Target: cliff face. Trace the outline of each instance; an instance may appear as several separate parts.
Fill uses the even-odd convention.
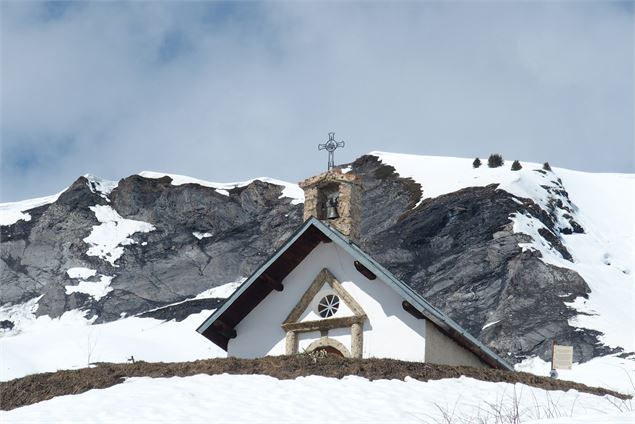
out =
[[[134,175],[119,181],[115,188],[104,189],[98,182],[81,177],[53,203],[27,211],[32,219],[2,227],[0,303],[20,303],[40,296],[38,314],[56,317],[69,310],[81,308],[98,317],[98,321],[109,321],[188,299],[208,289],[249,276],[302,222],[302,205],[290,202],[279,185],[258,181],[224,192],[194,183],[175,185],[170,177],[150,178]],[[364,156],[349,165],[362,178],[364,189],[363,202],[362,247],[382,264],[477,337],[513,362],[533,354],[546,357],[552,338],[576,346],[574,360],[586,360],[610,350],[598,342],[599,332],[571,327],[568,320],[578,313],[565,304],[589,293],[589,286],[576,272],[544,263],[539,252],[521,249],[520,244],[531,242],[531,237],[513,231],[514,217],[533,219],[542,223],[541,240],[564,258],[571,257],[558,237],[562,232],[585,231],[573,218],[566,191],[556,184],[548,188],[553,197],[549,208],[543,209],[529,199],[520,199],[493,186],[467,188],[421,202],[421,187],[412,180],[402,178],[374,156]],[[175,305],[155,316],[183,315]],[[77,287],[92,283],[102,288],[97,294]],[[200,301],[183,303],[189,314],[195,311]]]

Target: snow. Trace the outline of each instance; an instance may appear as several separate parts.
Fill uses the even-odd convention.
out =
[[[422,186],[422,199],[438,197],[468,187],[479,187],[494,184],[499,184],[499,188],[519,197],[528,198],[543,198],[547,195],[537,182],[541,180],[543,175],[532,170],[542,168],[539,164],[522,162],[523,168],[518,171],[510,171],[510,162],[498,168],[488,168],[485,164],[475,170],[472,166],[473,159],[412,155],[374,151],[368,154],[376,156],[384,163],[394,167],[402,178],[411,178]]]
[[[577,382],[591,386],[601,387],[627,394],[635,396],[635,361],[632,354],[630,359],[619,358],[617,355],[607,355],[609,356],[597,357],[585,363],[574,363],[571,370],[557,370],[559,379]],[[525,360],[515,366],[516,370],[530,373],[542,376],[548,376],[551,368],[551,364],[537,357],[533,357]]]
[[[485,329],[490,327],[500,322],[502,320],[498,320],[490,323],[485,324],[482,328],[482,330],[486,330]]]
[[[130,317],[103,324],[93,324],[97,316],[86,318],[86,312],[75,310],[64,313],[60,318],[53,319],[47,316],[35,316],[41,296],[22,304],[0,307],[0,320],[11,320],[14,324],[14,329],[0,331],[0,382],[37,373],[86,367],[91,362],[124,362],[132,355],[138,360],[150,362],[170,362],[189,361],[211,357],[226,356],[225,352],[199,334],[195,330],[213,311],[207,310],[190,316],[181,322],[160,320],[149,318]],[[193,299],[226,298],[245,280],[241,279],[204,291]],[[88,275],[87,268],[70,268],[84,270],[76,272]],[[46,355],[40,355],[43,343],[46,347]]]
[[[163,321],[151,318],[130,317],[103,324],[93,324],[96,317],[87,318],[84,311],[75,310],[64,313],[60,318],[52,319],[47,316],[34,317],[32,303],[30,309],[24,306],[21,316],[17,319],[15,309],[12,314],[17,323],[13,330],[0,332],[0,348],[2,359],[0,363],[0,382],[35,373],[52,372],[61,369],[72,369],[85,367],[94,362],[124,362],[132,355],[135,359],[150,362],[172,362],[189,361],[219,356],[225,356],[225,352],[193,330],[212,312],[208,310],[192,315],[181,322],[171,321]],[[9,314],[0,310],[0,320]],[[42,351],[42,345],[46,347],[45,355]]]
[[[172,185],[195,184],[207,187],[213,188],[221,195],[229,196],[229,190],[246,186],[257,180],[275,185],[282,186],[283,188],[280,198],[290,198],[292,204],[299,204],[304,202],[304,192],[298,185],[277,179],[266,177],[260,177],[240,182],[220,183],[206,181],[181,175],[164,173],[149,171],[144,171],[137,174],[145,178],[162,178],[168,175],[172,180]]]
[[[77,292],[87,294],[94,298],[95,300],[99,300],[105,296],[111,291],[113,290],[110,286],[113,276],[100,275],[99,280],[97,281],[81,281],[76,285],[66,285],[65,287],[67,295]]]
[[[247,279],[243,278],[242,279],[209,289],[197,295],[194,299],[219,298],[227,298]]]
[[[212,234],[208,232],[192,232],[193,236],[200,240],[204,238],[207,238],[212,237]]]
[[[632,412],[621,412],[628,404],[609,396],[602,397],[575,391],[547,391],[520,384],[496,383],[486,382],[464,377],[423,382],[412,379],[370,381],[362,377],[350,376],[338,379],[314,376],[285,380],[259,375],[233,375],[224,374],[163,378],[136,377],[106,389],[89,391],[78,395],[63,396],[1,413],[2,423],[48,422],[83,423],[87,422],[104,423],[132,422],[137,423],[175,422],[184,423],[223,422],[258,423],[302,423],[325,422],[333,423],[372,422],[426,423],[445,422],[448,415],[452,416],[452,422],[513,422],[507,418],[517,409],[519,422],[558,417],[560,423],[574,422],[579,417],[585,419],[594,416],[602,423],[622,423],[634,416]]]
[[[91,269],[82,267],[75,267],[67,270],[67,274],[70,278],[77,279],[86,279],[91,277],[95,275],[96,274],[96,270]]]
[[[111,201],[108,196],[112,191],[118,184],[117,182],[113,181],[106,180],[100,177],[90,174],[85,174],[84,177],[88,180],[87,184],[91,191],[91,192],[99,194],[103,198],[109,202]]]
[[[88,294],[96,300],[99,300],[112,290],[110,284],[114,276],[109,276],[100,274],[97,281],[87,281],[96,275],[96,270],[82,267],[75,267],[67,270],[67,274],[70,278],[80,280],[76,285],[66,285],[65,287],[67,296],[68,295],[76,292]]]
[[[181,304],[194,300],[204,299],[219,298],[221,299],[229,297],[241,283],[245,281],[245,278],[238,281],[229,283],[206,290],[191,298],[154,308],[145,312],[150,312]]]
[[[541,252],[543,261],[552,265],[568,267],[572,266],[568,260],[565,264],[561,253],[554,248],[540,235],[539,230],[542,229],[548,230],[546,226],[539,220],[529,215],[524,215],[519,213],[509,216],[513,223],[513,231],[516,233],[522,233],[530,236],[532,240],[526,243],[518,243],[523,250],[531,250]]]
[[[124,251],[124,246],[136,243],[129,236],[137,232],[148,232],[152,231],[156,228],[150,223],[122,218],[112,207],[105,205],[98,205],[90,207],[101,224],[93,227],[91,234],[83,240],[91,246],[87,252],[88,256],[96,256],[109,262],[114,266],[116,260],[120,258]]]
[[[23,212],[34,208],[55,202],[62,192],[60,192],[54,195],[37,198],[16,202],[0,203],[0,225],[6,226],[11,225],[20,220],[28,221],[32,220],[30,214]]]

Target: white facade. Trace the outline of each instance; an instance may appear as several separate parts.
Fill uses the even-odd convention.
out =
[[[334,243],[320,243],[283,281],[284,291],[273,291],[256,306],[236,327],[236,337],[230,340],[228,346],[228,356],[254,358],[269,355],[282,355],[286,353],[287,333],[281,326],[324,267],[337,279],[341,286],[358,304],[366,315],[363,325],[363,342],[362,357],[367,358],[371,357],[390,358],[413,361],[425,361],[426,320],[415,318],[402,308],[403,299],[381,279],[369,280],[356,270],[353,257]],[[297,336],[297,348],[300,353],[315,342],[326,337],[340,343],[351,353],[353,339],[350,325],[321,331],[299,332]],[[314,297],[300,317],[299,322],[317,321],[323,319],[352,317],[354,311],[341,299],[336,313],[328,318],[322,318],[317,311],[317,304],[326,294],[334,294],[330,286],[326,283]]]

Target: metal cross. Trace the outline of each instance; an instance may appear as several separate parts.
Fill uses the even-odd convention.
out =
[[[339,147],[345,147],[345,141],[336,141],[334,138],[335,132],[328,132],[329,140],[326,141],[326,143],[318,145],[318,150],[325,150],[329,153],[328,164],[328,170],[335,168],[334,161],[334,151]]]

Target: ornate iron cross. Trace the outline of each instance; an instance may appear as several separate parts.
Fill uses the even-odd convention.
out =
[[[345,147],[345,141],[336,141],[334,138],[335,132],[328,132],[329,140],[326,141],[326,143],[320,144],[318,146],[318,150],[327,150],[328,154],[329,154],[328,159],[328,170],[335,168],[334,161],[334,151],[339,147]]]

